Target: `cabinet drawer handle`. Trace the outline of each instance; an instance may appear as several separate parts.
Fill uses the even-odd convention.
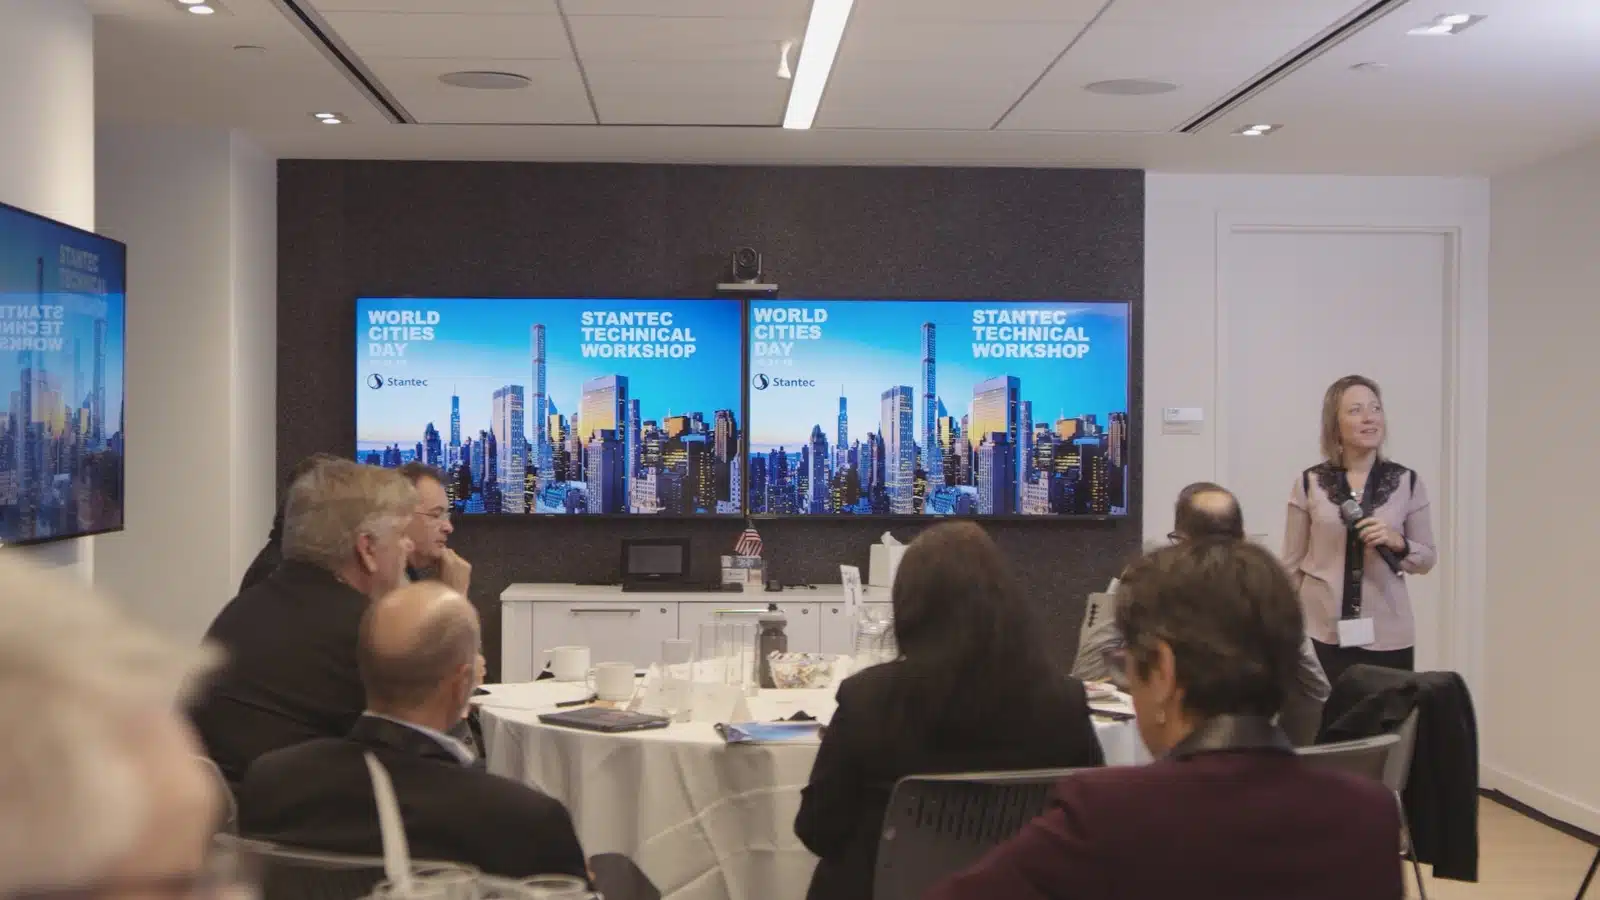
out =
[[[633,608],[583,608],[570,610],[569,614],[575,616],[587,614],[619,614],[636,615],[641,611]]]

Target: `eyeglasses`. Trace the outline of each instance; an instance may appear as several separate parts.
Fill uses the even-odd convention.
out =
[[[443,510],[420,511],[418,515],[440,522],[449,522],[451,518],[450,512],[447,508]]]

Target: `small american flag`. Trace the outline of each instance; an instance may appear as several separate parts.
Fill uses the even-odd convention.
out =
[[[757,557],[761,555],[763,544],[761,537],[752,524],[747,523],[746,527],[737,539],[734,549],[735,555]]]

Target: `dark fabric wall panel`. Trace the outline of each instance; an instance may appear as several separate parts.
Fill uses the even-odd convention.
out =
[[[765,279],[779,284],[784,297],[1103,299],[1132,302],[1131,517],[1115,522],[996,522],[988,528],[1013,561],[1024,589],[1040,606],[1060,659],[1070,660],[1086,593],[1101,589],[1140,545],[1142,493],[1144,174],[1133,170],[723,167],[287,160],[280,163],[278,458],[280,480],[298,458],[315,451],[349,453],[354,441],[355,296],[704,296],[726,275],[728,254],[737,246],[755,246],[764,256]],[[498,667],[498,593],[514,581],[568,582],[616,577],[622,536],[685,535],[693,540],[696,570],[709,578],[743,526],[739,521],[516,520],[458,520],[454,546],[474,563],[473,598],[484,613],[487,650]],[[772,573],[787,582],[837,583],[840,562],[867,566],[868,547],[889,525],[882,521],[787,521],[758,522]],[[920,523],[894,525],[900,540],[911,540]]]

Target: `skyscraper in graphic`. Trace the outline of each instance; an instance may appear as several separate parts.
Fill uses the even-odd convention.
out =
[[[92,445],[97,449],[103,448],[105,439],[105,388],[106,350],[105,345],[107,325],[105,318],[99,317],[94,320],[93,339],[93,394],[91,436]]]
[[[982,458],[982,445],[988,444],[995,434],[1004,434],[1006,447],[1011,453],[1011,463],[1004,466],[993,466],[978,474],[979,479],[992,479],[992,472],[1006,472],[1011,479],[1008,499],[1003,504],[1010,507],[1007,512],[1014,512],[1021,497],[1018,482],[1018,448],[1021,443],[1022,381],[1014,375],[1001,375],[986,381],[980,381],[973,389],[973,408],[970,431],[963,429],[973,441],[973,455]],[[990,480],[988,490],[998,490],[996,481]],[[985,511],[979,499],[979,512]],[[985,485],[979,484],[979,494]]]
[[[849,444],[848,427],[847,401],[844,395],[844,386],[841,385],[837,426],[837,436],[835,448],[836,461],[835,466],[836,470],[843,471],[848,465],[847,457]]]
[[[548,400],[547,385],[546,325],[534,323],[531,328],[532,380],[532,406],[530,411],[535,421],[535,433],[533,441],[537,458],[531,462],[542,471],[549,468],[552,455],[552,447],[547,430],[547,421],[551,411]]]
[[[1034,479],[1033,458],[1033,422],[1032,401],[1022,401],[1019,406],[1018,444],[1017,463],[1018,498],[1017,509],[1022,510],[1025,504],[1023,502],[1027,484]]]
[[[1017,484],[1015,465],[1016,453],[1007,435],[1002,432],[990,432],[976,452],[975,479],[977,483],[979,514],[1008,515],[1016,512]]]
[[[423,444],[424,451],[422,460],[428,465],[436,468],[440,466],[441,462],[440,458],[442,449],[440,435],[433,423],[429,422],[425,428]]]
[[[924,470],[929,482],[936,485],[943,483],[943,456],[938,443],[937,419],[940,415],[936,381],[936,325],[926,321],[922,326],[922,375],[923,403],[921,437],[924,461]]]
[[[727,464],[738,459],[739,435],[732,410],[715,410],[713,430],[713,455],[719,464]]]
[[[524,513],[525,471],[524,449],[526,445],[524,426],[523,387],[519,385],[509,385],[496,390],[493,395],[492,424],[496,450],[495,460],[496,476],[495,482],[500,498],[500,513]]]
[[[580,442],[587,448],[599,431],[614,431],[619,439],[625,440],[629,408],[628,377],[620,375],[606,375],[584,381],[581,392],[577,431]],[[628,487],[624,484],[624,497]]]
[[[624,444],[616,429],[602,429],[592,433],[585,452],[588,513],[623,513],[629,496],[625,475],[626,459]]]
[[[909,386],[901,385],[886,390],[881,397],[880,428],[884,443],[885,485],[889,502],[889,514],[912,515],[916,454],[913,389]]]
[[[451,402],[450,437],[448,465],[453,466],[461,462],[460,402],[459,395],[453,391]]]
[[[628,403],[628,422],[626,446],[627,470],[629,479],[639,477],[641,470],[642,445],[640,400],[631,398]]]
[[[808,447],[810,468],[805,512],[812,514],[830,512],[830,500],[828,463],[829,455],[827,438],[819,426],[814,424]]]

